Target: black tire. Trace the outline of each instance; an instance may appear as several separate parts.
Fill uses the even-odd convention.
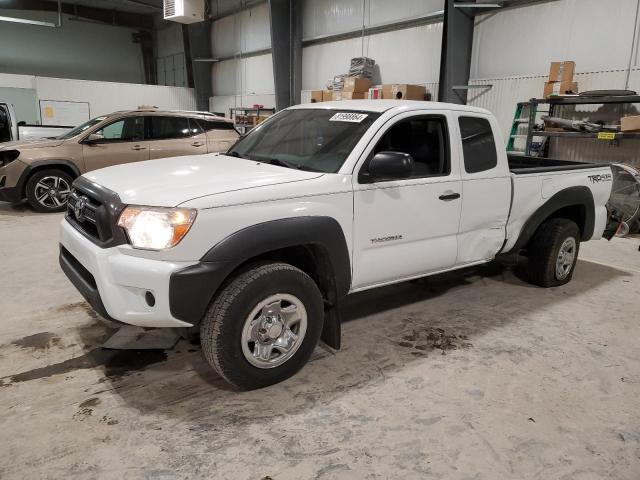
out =
[[[543,223],[537,230],[528,246],[528,255],[529,259],[528,272],[530,282],[541,287],[551,287],[563,285],[569,282],[573,275],[578,257],[580,242],[580,231],[576,223],[568,219],[554,218]],[[575,242],[573,259],[566,276],[558,275],[557,266],[561,248],[565,242],[572,238]]]
[[[38,212],[49,213],[64,211],[66,208],[66,195],[68,195],[73,179],[68,173],[58,169],[46,169],[35,172],[29,179],[26,184],[26,197],[31,207]],[[44,181],[56,191],[56,195],[49,195],[42,199],[42,192],[46,190],[42,187]],[[55,189],[55,184],[56,178],[59,186],[64,185],[64,190],[67,192],[63,197],[60,193],[62,188]]]
[[[247,390],[265,387],[282,381],[290,377],[306,364],[320,337],[323,321],[323,301],[322,296],[315,282],[305,273],[289,264],[279,263],[256,264],[256,265],[240,273],[227,284],[215,298],[202,321],[200,328],[202,350],[207,361],[222,378],[238,388]],[[307,314],[306,330],[301,343],[293,355],[282,364],[271,368],[260,368],[253,365],[246,359],[242,346],[242,334],[245,322],[254,308],[267,298],[277,294],[291,294],[302,302]]]

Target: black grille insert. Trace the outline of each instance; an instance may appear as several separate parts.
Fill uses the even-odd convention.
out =
[[[68,198],[66,220],[86,237],[96,244],[104,248],[110,247],[126,243],[126,236],[123,230],[117,226],[117,220],[124,207],[117,194],[105,188],[91,182],[83,177],[79,177],[73,184],[73,189]]]

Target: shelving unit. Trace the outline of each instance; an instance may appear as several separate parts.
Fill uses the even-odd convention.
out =
[[[259,123],[264,116],[269,116],[275,113],[275,108],[264,108],[242,107],[233,107],[229,109],[230,117],[234,121],[234,126],[240,134],[244,134],[248,132]]]
[[[538,121],[541,114],[546,114],[552,117],[557,116],[557,111],[559,107],[570,105],[595,105],[640,103],[640,95],[627,95],[623,96],[562,96],[545,99],[532,99],[527,102],[521,102],[517,104],[516,112],[514,118],[507,147],[508,153],[518,155],[532,155],[544,157],[548,156],[548,142],[543,142],[542,151],[533,150],[535,137],[578,138],[587,138],[610,142],[616,142],[623,139],[640,139],[640,133],[604,132],[595,133],[591,132],[551,131],[536,131],[532,127]],[[525,138],[525,145],[523,150],[515,150],[515,141],[520,138]],[[526,133],[519,133],[520,125],[527,125]]]

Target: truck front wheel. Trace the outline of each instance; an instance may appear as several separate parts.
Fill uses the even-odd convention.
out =
[[[206,360],[225,380],[241,389],[255,389],[281,382],[296,373],[308,360],[320,337],[323,319],[323,300],[317,285],[307,274],[289,264],[279,263],[270,263],[257,265],[239,274],[229,282],[211,304],[201,324],[201,345]]]
[[[580,231],[576,223],[568,219],[554,218],[543,223],[538,229],[531,241],[528,248],[529,264],[529,278],[532,283],[544,287],[550,287],[563,285],[569,282],[572,278],[577,261],[580,243]]]

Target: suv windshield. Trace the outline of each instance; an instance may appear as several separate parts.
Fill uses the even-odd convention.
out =
[[[231,148],[227,154],[234,156],[291,168],[329,173],[337,172],[363,134],[381,114],[374,112],[342,111],[330,109],[294,109],[283,111],[254,129]]]
[[[101,122],[105,120],[106,116],[100,116],[102,117],[97,117],[90,120],[74,128],[68,132],[57,137],[54,138],[64,140],[72,138],[78,135],[88,129]]]

